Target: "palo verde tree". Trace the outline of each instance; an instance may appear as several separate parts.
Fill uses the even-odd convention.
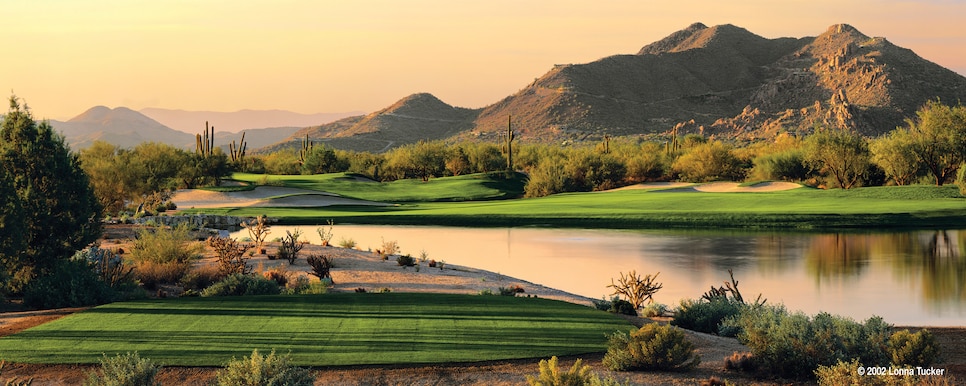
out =
[[[0,168],[13,175],[13,187],[23,209],[25,228],[22,234],[25,245],[14,258],[7,261],[11,279],[7,287],[17,293],[33,278],[50,272],[59,261],[68,259],[78,250],[87,246],[100,236],[102,229],[100,221],[101,208],[94,194],[87,176],[81,168],[77,155],[71,152],[61,136],[57,135],[48,122],[36,123],[26,106],[22,106],[15,96],[10,98],[10,109],[4,117],[0,131]]]
[[[936,185],[940,186],[953,176],[960,164],[966,161],[966,107],[962,106],[950,107],[937,100],[928,102],[918,110],[916,118],[906,122],[912,138],[912,148],[923,164],[935,177]]]
[[[857,133],[844,130],[832,129],[819,130],[805,139],[804,161],[813,169],[824,173],[834,179],[836,185],[844,189],[850,189],[859,183],[868,170],[870,163],[870,156],[869,147],[866,139]]]

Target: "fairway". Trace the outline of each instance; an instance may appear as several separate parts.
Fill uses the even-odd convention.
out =
[[[539,198],[476,202],[433,202],[411,203],[390,207],[339,206],[317,208],[234,208],[195,210],[209,213],[242,216],[268,215],[288,224],[319,224],[331,219],[338,223],[472,226],[534,226],[624,228],[774,228],[805,230],[857,228],[959,228],[966,213],[966,201],[955,186],[916,186],[858,188],[850,190],[825,190],[805,188],[786,191],[754,193],[706,193],[634,190],[586,193],[568,193]]]
[[[294,364],[305,366],[444,363],[544,357],[606,351],[606,335],[618,329],[629,330],[631,325],[616,316],[587,307],[553,300],[520,297],[414,293],[362,294],[347,293],[321,295],[189,298],[115,303],[98,307],[0,339],[0,360],[25,363],[97,363],[102,356],[137,351],[142,356],[167,366],[223,366],[230,358],[250,355],[253,348],[265,352],[291,353]]]

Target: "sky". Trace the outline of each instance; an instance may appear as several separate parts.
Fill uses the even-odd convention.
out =
[[[489,0],[485,1],[405,0],[304,1],[300,0],[153,0],[0,0],[0,88],[25,100],[37,118],[65,120],[95,106],[222,111],[249,109],[281,109],[303,113],[377,111],[412,93],[429,92],[451,105],[479,109],[518,91],[559,63],[586,63],[615,54],[634,54],[643,46],[697,22],[711,25],[734,24],[766,38],[817,36],[835,23],[849,23],[868,36],[880,36],[961,74],[966,74],[966,0],[895,1],[891,0],[726,0],[605,0],[597,2],[562,0]]]

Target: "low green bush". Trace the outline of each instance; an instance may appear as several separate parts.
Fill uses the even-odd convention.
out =
[[[690,330],[714,334],[718,334],[720,326],[725,319],[739,314],[744,306],[740,303],[729,299],[719,298],[712,300],[684,300],[676,311],[670,324]]]
[[[310,386],[314,384],[314,377],[309,370],[290,365],[290,355],[276,355],[274,348],[269,355],[264,356],[254,349],[250,357],[244,357],[241,361],[233,358],[217,376],[216,384],[220,386],[252,386],[275,385],[300,386]]]
[[[529,375],[526,376],[528,386],[622,386],[622,383],[612,378],[602,378],[597,374],[592,372],[590,365],[584,365],[581,359],[577,359],[572,367],[567,372],[562,372],[558,366],[558,357],[554,356],[549,360],[541,360],[539,364],[539,373],[537,376]]]
[[[411,256],[407,254],[408,255],[401,255],[396,258],[396,261],[399,266],[407,267],[408,266],[410,267],[415,265],[415,259]]]
[[[90,372],[84,386],[155,386],[161,383],[155,380],[159,367],[150,360],[139,356],[137,352],[122,355],[120,354],[113,358],[105,356],[100,360],[101,366],[101,374],[99,375],[95,372]]]
[[[642,315],[649,318],[662,316],[668,311],[668,307],[666,305],[659,303],[651,303],[644,307],[642,311]]]
[[[650,323],[630,333],[616,332],[609,337],[607,352],[603,360],[603,364],[613,371],[656,370],[679,371],[688,371],[700,364],[700,356],[694,353],[694,347],[686,338],[684,332],[669,325],[659,325],[655,323]]]
[[[236,296],[259,295],[266,295],[279,294],[281,291],[278,285],[275,281],[256,275],[233,274],[203,290],[201,295],[205,297],[216,296]]]
[[[42,309],[87,306],[108,303],[115,300],[117,293],[109,284],[104,282],[94,270],[94,266],[86,260],[67,260],[58,262],[50,273],[39,277],[29,282],[24,290],[23,297],[23,304],[30,308],[38,308]]]
[[[914,373],[910,375],[902,374],[903,375],[889,374],[888,369],[895,372],[896,368],[886,369],[886,373],[878,374],[870,374],[866,372],[869,367],[854,359],[850,361],[840,361],[830,366],[819,366],[815,371],[818,386],[838,386],[842,385],[861,386],[950,386],[959,384],[955,377],[948,374],[936,375],[919,375]],[[899,368],[898,371],[908,371],[915,368]],[[858,371],[861,367],[863,372]]]
[[[913,334],[909,330],[905,329],[893,333],[889,340],[889,348],[892,364],[898,366],[914,366],[926,367],[934,363],[937,359],[939,355],[939,347],[933,335],[927,330],[921,330]]]
[[[805,378],[812,376],[819,366],[830,366],[844,360],[855,358],[864,363],[884,364],[889,362],[887,349],[892,328],[879,317],[873,317],[861,324],[850,319],[823,313],[810,317],[802,313],[788,313],[783,306],[762,305],[744,308],[738,316],[724,323],[739,328],[738,339],[751,350],[758,363],[766,372],[783,377]]]

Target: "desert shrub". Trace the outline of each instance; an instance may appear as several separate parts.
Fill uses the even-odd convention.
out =
[[[347,238],[341,238],[339,244],[340,247],[348,249],[354,249],[357,245],[354,239],[350,238],[346,239]]]
[[[892,374],[870,374],[866,373],[860,374],[857,370],[865,366],[855,358],[850,361],[839,361],[835,365],[825,366],[819,366],[814,372],[819,386],[837,386],[841,385],[864,386],[947,386],[958,384],[956,379],[948,374],[938,375],[903,375],[899,376]]]
[[[251,267],[247,266],[249,258],[245,256],[245,252],[253,246],[246,244],[241,244],[233,239],[225,237],[211,237],[207,239],[207,245],[214,249],[216,256],[218,266],[222,274],[227,275],[236,273],[247,274],[251,272]]]
[[[327,277],[331,282],[331,270],[334,266],[332,259],[325,255],[311,255],[307,258],[307,262],[312,269],[312,274],[321,280],[325,280]]]
[[[101,280],[113,288],[118,288],[127,286],[134,283],[133,267],[127,266],[119,255],[123,253],[123,249],[116,252],[106,249],[102,249],[96,246],[91,247],[78,251],[72,258],[72,260],[78,260],[87,261]]]
[[[748,372],[753,372],[758,369],[758,364],[752,353],[744,352],[740,353],[735,351],[731,356],[725,358],[725,368],[728,370],[734,370]]]
[[[715,334],[719,334],[719,327],[726,318],[733,316],[738,315],[742,308],[741,304],[731,300],[716,299],[711,301],[703,300],[686,300],[682,301],[680,307],[675,311],[674,316],[670,323],[676,326],[695,331]]]
[[[558,358],[555,355],[548,360],[541,360],[539,363],[539,373],[537,377],[530,375],[526,375],[527,384],[531,386],[580,386],[588,384],[592,375],[590,366],[583,364],[581,359],[577,359],[574,364],[568,371],[564,372],[560,371],[558,364]]]
[[[619,300],[619,297],[614,296],[611,301],[604,298],[597,300],[592,300],[593,305],[597,310],[604,311],[610,311],[613,301]]]
[[[290,280],[286,286],[285,291],[286,294],[313,294],[318,295],[327,293],[331,283],[324,281],[316,282],[312,282],[305,275],[301,275],[292,280]]]
[[[327,229],[320,227],[317,228],[316,231],[320,238],[320,244],[323,246],[329,246],[333,236],[334,236],[333,229],[334,222],[331,219],[327,222],[329,226]]]
[[[666,305],[659,303],[651,303],[643,308],[642,315],[646,317],[658,317],[664,315],[668,311],[668,307]]]
[[[233,274],[203,290],[201,295],[205,297],[216,296],[236,296],[259,295],[267,295],[278,294],[281,292],[279,287],[276,282],[260,276],[237,274]]]
[[[398,242],[394,240],[387,241],[383,239],[382,242],[382,246],[378,253],[385,256],[389,256],[397,254],[400,250]]]
[[[274,349],[267,357],[260,354],[254,349],[250,357],[245,357],[241,360],[233,359],[229,361],[224,369],[217,374],[216,384],[220,386],[253,386],[272,385],[311,386],[314,382],[314,377],[309,370],[303,369],[290,364],[290,355],[277,355]]]
[[[512,287],[499,287],[498,290],[500,295],[503,296],[516,296],[518,292],[517,292],[516,288]]]
[[[0,384],[7,386],[30,386],[33,381],[32,377],[25,380],[22,380],[17,377],[13,377],[8,379],[0,378]],[[2,371],[6,364],[6,361],[0,361],[0,375],[2,375]]]
[[[148,262],[158,264],[178,263],[182,264],[189,263],[197,258],[204,245],[194,242],[190,234],[190,230],[186,223],[172,228],[142,228],[138,232],[131,251],[131,258],[137,263]]]
[[[645,301],[649,302],[653,302],[652,296],[656,293],[663,287],[662,283],[655,282],[656,278],[661,272],[652,275],[649,274],[640,276],[634,270],[625,275],[622,271],[620,277],[616,284],[612,278],[612,284],[607,287],[615,289],[613,295],[623,295],[631,304],[635,310],[641,308]]]
[[[798,149],[793,149],[786,151],[768,154],[759,156],[753,159],[753,167],[750,172],[749,178],[753,180],[776,180],[799,181],[804,180],[808,176],[808,171],[804,164],[803,155],[802,151]]]
[[[255,241],[255,247],[260,248],[264,245],[265,239],[270,232],[270,228],[266,216],[258,216],[251,221],[242,222],[241,226],[247,229],[251,240]]]
[[[407,267],[408,266],[414,266],[415,264],[415,260],[412,256],[408,255],[401,255],[397,257],[396,261],[399,266]]]
[[[283,269],[277,267],[272,269],[262,272],[262,276],[265,278],[275,282],[279,287],[285,287],[289,281],[288,273]]]
[[[142,286],[151,290],[157,289],[159,285],[180,283],[189,272],[191,267],[190,263],[181,263],[177,262],[163,263],[158,263],[147,261],[139,263],[135,266],[135,276]]]
[[[297,261],[299,252],[304,248],[305,242],[300,241],[299,238],[301,234],[300,230],[295,229],[294,233],[292,232],[286,231],[286,236],[282,239],[277,251],[278,258],[287,260],[291,266],[293,264]]]
[[[656,370],[687,371],[696,367],[700,362],[700,357],[694,353],[694,347],[686,338],[683,331],[668,325],[661,326],[656,323],[650,323],[630,333],[616,332],[609,337],[607,352],[603,360],[603,364],[613,371]]]
[[[929,331],[924,329],[914,333],[906,329],[894,332],[889,339],[889,350],[892,364],[898,366],[914,366],[926,367],[935,362],[939,355],[939,347],[934,337]]]
[[[104,355],[100,361],[101,365],[101,375],[94,372],[89,373],[85,385],[90,386],[147,386],[160,385],[160,382],[155,380],[159,367],[150,360],[139,356],[137,352],[121,355],[120,353],[115,357],[111,358]]]
[[[876,316],[860,324],[847,318],[821,313],[811,318],[802,313],[789,313],[781,306],[765,306],[745,307],[732,323],[741,329],[737,339],[750,348],[763,370],[780,376],[801,378],[811,376],[819,366],[829,366],[856,357],[861,363],[888,364],[887,349],[891,327]]]
[[[638,314],[635,307],[630,302],[617,298],[616,298],[611,302],[611,306],[608,310],[608,312],[620,314],[633,316],[637,316]]]
[[[489,296],[494,295],[494,292],[490,289],[483,289],[478,292],[478,295],[485,296]]]
[[[57,262],[52,271],[29,282],[24,290],[23,297],[24,305],[31,308],[51,308],[74,307],[102,304],[113,301],[117,293],[95,273],[93,265],[85,260],[66,260]]]
[[[200,291],[225,278],[227,275],[223,275],[218,267],[213,265],[205,265],[191,269],[180,281],[181,285],[187,290],[191,290]]]

